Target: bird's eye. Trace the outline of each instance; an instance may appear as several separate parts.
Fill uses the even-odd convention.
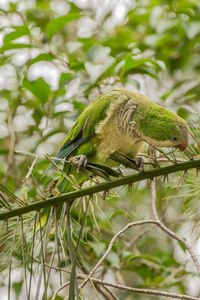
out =
[[[173,141],[177,141],[179,139],[177,137],[173,137],[172,139]]]

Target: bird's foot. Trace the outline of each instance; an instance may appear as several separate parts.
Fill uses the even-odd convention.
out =
[[[131,157],[118,151],[114,151],[111,155],[110,153],[110,158],[115,161],[119,163],[124,165],[126,167],[131,168],[140,172],[142,172],[144,169],[144,163],[142,158],[138,157],[137,157],[134,159]]]
[[[77,173],[78,173],[82,170],[80,169],[85,169],[87,165],[88,161],[87,156],[85,155],[76,155],[78,156],[71,157],[69,160],[70,162],[76,166],[77,166]]]
[[[143,172],[144,170],[144,162],[142,158],[140,157],[136,157],[134,160],[135,166],[140,170],[138,171]]]

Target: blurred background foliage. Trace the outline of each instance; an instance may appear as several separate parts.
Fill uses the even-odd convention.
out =
[[[59,145],[77,117],[96,96],[112,88],[124,87],[130,90],[142,92],[161,105],[177,113],[189,122],[198,140],[199,124],[198,114],[200,110],[199,102],[200,90],[200,1],[158,0],[95,1],[89,0],[55,0],[51,1],[41,0],[5,0],[0,2],[0,175],[3,183],[26,203],[41,200],[39,194],[47,198],[46,185],[59,174],[55,171],[49,174],[41,184],[40,177],[49,163],[43,157],[46,152],[52,155],[56,153]],[[199,279],[192,264],[183,248],[153,226],[146,226],[130,230],[118,240],[101,268],[96,275],[100,278],[135,287],[157,289],[200,296],[200,288]],[[151,218],[151,211],[148,182],[141,182],[132,188],[122,187],[113,191],[104,199],[99,194],[90,202],[80,248],[79,269],[85,272],[91,269],[104,253],[113,235],[130,221]],[[169,182],[158,181],[158,204],[160,215],[165,224],[190,242],[195,252],[199,253],[200,245],[198,241],[199,209],[199,179],[191,170],[184,178],[181,173],[170,176]],[[19,229],[17,233],[13,253],[11,291],[13,299],[23,299],[25,291],[23,260],[21,249],[22,237]],[[1,294],[6,296],[8,281],[8,263],[6,258],[10,251],[16,222],[11,220],[1,230]],[[59,244],[61,256],[54,264],[65,268],[70,267],[65,230],[59,223]],[[24,230],[26,234],[26,268],[29,273],[31,261],[28,255],[31,251],[33,226],[33,214],[24,217]],[[73,228],[73,237],[76,242],[84,209],[84,201],[75,203],[72,210]],[[56,238],[55,227],[51,228],[46,249],[47,263],[58,249],[54,247]],[[134,294],[117,291],[118,299],[159,299],[155,296]],[[59,285],[59,272],[54,270],[51,274],[48,294],[50,297]],[[99,291],[87,286],[84,292],[85,299],[103,299]],[[41,257],[41,249],[37,246],[34,255],[35,259],[34,272],[40,267],[36,259]],[[33,284],[41,298],[42,290],[39,286],[37,276],[33,275]],[[34,167],[30,176],[27,172],[34,161]],[[64,273],[63,282],[70,278]],[[21,204],[14,202],[13,207]],[[126,175],[131,170],[124,170]]]

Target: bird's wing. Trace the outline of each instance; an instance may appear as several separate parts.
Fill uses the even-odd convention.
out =
[[[84,143],[89,140],[92,136],[92,134],[88,135],[87,137],[83,137],[84,135],[85,127],[86,129],[88,122],[89,124],[89,116],[84,125],[80,130],[76,136],[72,139],[68,139],[57,153],[54,160],[54,163],[58,165],[62,160],[63,159],[67,157],[80,145]],[[52,169],[55,167],[52,163],[51,163],[45,171],[43,175],[42,174],[42,178]]]
[[[95,129],[98,124],[106,117],[107,110],[111,103],[117,101],[120,94],[118,90],[113,90],[107,93],[100,96],[89,105],[83,112],[79,117],[72,128],[67,135],[62,144],[60,149],[56,155],[54,161],[57,165],[63,159],[69,157],[70,154],[81,145],[85,143],[92,138],[95,134]],[[50,165],[43,174],[42,178],[52,169],[54,168],[54,164],[50,164]]]

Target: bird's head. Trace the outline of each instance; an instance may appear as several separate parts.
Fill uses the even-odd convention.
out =
[[[148,143],[157,147],[172,147],[177,148],[181,151],[185,150],[188,144],[189,134],[189,127],[185,120],[180,117],[172,112],[164,108],[156,105],[153,109],[149,109],[148,112],[143,119],[139,127],[143,134],[144,140]]]

